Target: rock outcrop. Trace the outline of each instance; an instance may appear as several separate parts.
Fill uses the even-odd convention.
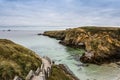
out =
[[[120,28],[106,27],[92,27],[88,26],[90,27],[82,27],[70,29],[58,31],[48,31],[44,32],[44,34],[43,35],[59,39],[60,41],[61,39],[60,43],[61,43],[68,46],[80,48],[83,48],[87,51],[81,56],[80,60],[85,63],[94,63],[99,64],[107,62],[111,62],[112,60],[112,62],[120,60]]]

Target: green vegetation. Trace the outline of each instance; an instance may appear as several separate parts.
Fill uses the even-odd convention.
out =
[[[25,80],[25,78],[29,72],[31,70],[35,71],[38,67],[40,67],[42,62],[41,61],[40,57],[39,56],[35,54],[36,53],[26,48],[11,41],[6,39],[0,39],[0,80],[13,80],[13,79],[16,75],[20,77],[24,80]],[[65,72],[63,69],[56,65],[53,65],[52,69],[52,73],[48,80],[73,80],[73,78],[69,75],[66,73]]]
[[[63,69],[56,65],[53,65],[52,67],[52,71],[51,76],[47,79],[50,80],[74,80],[70,75],[66,73]]]
[[[25,78],[30,70],[33,69],[31,70],[36,70],[37,68],[37,67],[41,66],[41,60],[38,55],[37,55],[32,51],[20,45],[16,44],[13,42],[9,40],[5,39],[0,39],[0,80],[13,80],[13,79],[15,75],[19,76],[24,79],[25,79]]]
[[[119,55],[120,51],[120,28],[114,27],[102,27],[88,26],[90,27],[87,26],[83,27],[82,27],[70,29],[59,31],[48,31],[44,33],[44,35],[49,36],[54,36],[54,38],[56,38],[61,37],[58,39],[61,39],[60,43],[61,43],[68,46],[80,48],[84,48],[85,49],[87,53],[82,55],[81,59],[80,59],[82,62],[97,63],[97,64],[107,62],[111,62],[112,60],[112,62],[120,59],[120,53]],[[82,43],[85,45],[80,45]],[[65,35],[62,35],[63,33]],[[62,34],[60,34],[61,32]],[[62,40],[61,38],[62,36]]]

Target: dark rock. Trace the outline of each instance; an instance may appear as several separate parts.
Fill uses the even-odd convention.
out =
[[[120,66],[120,62],[116,62],[116,64]]]
[[[80,63],[82,64],[76,64],[77,66],[88,67],[90,65],[88,64]]]
[[[11,31],[9,28],[8,31]]]
[[[37,35],[44,35],[42,33],[38,33]]]

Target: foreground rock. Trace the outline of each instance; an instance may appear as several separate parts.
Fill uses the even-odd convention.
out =
[[[99,64],[107,62],[111,62],[118,61],[120,60],[120,28],[104,27],[79,27],[81,28],[76,28],[64,30],[58,31],[48,31],[44,32],[44,34],[43,35],[55,38],[61,40],[60,43],[68,46],[80,48],[83,48],[87,51],[81,56],[80,60],[85,63],[94,63]]]

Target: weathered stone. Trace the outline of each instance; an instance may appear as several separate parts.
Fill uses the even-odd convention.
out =
[[[30,71],[26,77],[26,80],[31,80],[34,76],[35,75],[33,71],[34,70],[30,70]]]
[[[15,76],[13,80],[22,80],[20,77],[16,76]]]

